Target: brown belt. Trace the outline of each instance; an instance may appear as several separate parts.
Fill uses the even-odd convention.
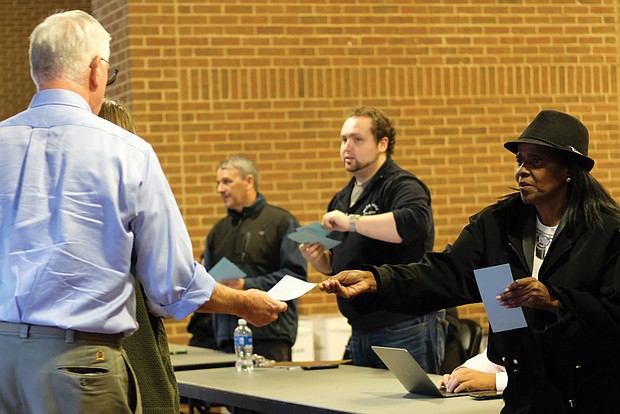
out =
[[[0,322],[0,332],[18,334],[25,339],[31,335],[42,335],[60,338],[64,338],[67,343],[72,343],[78,340],[93,342],[101,342],[113,344],[120,347],[123,340],[123,334],[105,334],[77,331],[69,329],[64,329],[56,327],[46,326],[18,323]]]

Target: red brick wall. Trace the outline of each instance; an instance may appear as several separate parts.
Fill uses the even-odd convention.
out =
[[[240,152],[253,156],[261,169],[261,190],[270,202],[291,210],[303,224],[320,218],[331,196],[349,180],[338,157],[340,129],[346,108],[362,103],[380,106],[395,120],[398,132],[394,160],[426,181],[432,192],[438,251],[455,238],[467,221],[467,217],[507,192],[513,183],[514,157],[502,148],[502,142],[514,138],[543,107],[567,111],[581,118],[591,131],[591,155],[598,161],[592,173],[618,198],[620,183],[612,179],[620,173],[618,134],[618,7],[613,0],[526,0],[509,2],[501,0],[352,1],[294,0],[183,1],[93,0],[92,11],[113,34],[112,62],[121,69],[117,83],[108,92],[127,101],[134,113],[142,136],[155,146],[189,227],[197,258],[204,246],[204,235],[225,212],[215,190],[215,165],[223,157]],[[337,312],[333,298],[316,292],[300,299],[302,314]],[[28,104],[31,87],[21,71],[11,72],[10,90]],[[185,321],[167,323],[172,340],[186,342]],[[461,314],[482,321],[485,312],[480,304],[461,308]],[[11,42],[8,55],[26,60],[26,49]],[[12,21],[23,17],[21,4],[0,18]],[[34,24],[31,17],[17,26],[27,36]],[[2,105],[2,114],[16,113],[16,107]],[[311,281],[320,281],[320,275],[312,270]]]
[[[50,14],[57,10],[79,9],[90,12],[90,1],[86,0],[43,1],[37,0],[0,0],[0,66],[1,70],[0,95],[2,99],[0,106],[0,119],[4,119],[19,112],[27,107],[36,89],[30,77],[30,71],[28,53],[30,33],[38,23]]]

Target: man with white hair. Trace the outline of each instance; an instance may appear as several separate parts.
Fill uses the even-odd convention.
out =
[[[121,346],[123,338],[137,329],[133,288],[135,279],[140,281],[157,315],[182,319],[193,312],[233,313],[259,326],[274,321],[287,305],[257,290],[238,291],[216,283],[194,259],[189,236],[178,207],[152,146],[142,139],[97,116],[107,87],[115,80],[118,71],[110,62],[110,36],[95,18],[79,10],[52,14],[36,27],[30,37],[31,74],[38,90],[27,110],[0,123],[0,142],[3,148],[0,158],[0,281],[0,412],[61,413],[118,413],[141,412],[139,392]]]

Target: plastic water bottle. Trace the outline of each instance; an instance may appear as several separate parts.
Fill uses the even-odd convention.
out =
[[[238,372],[246,371],[248,372],[253,371],[254,365],[252,360],[253,346],[253,341],[251,329],[247,326],[247,322],[243,319],[238,319],[238,325],[234,331],[234,347],[237,358],[235,366]]]

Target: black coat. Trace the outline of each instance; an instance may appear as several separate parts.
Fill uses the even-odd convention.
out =
[[[620,218],[604,215],[604,229],[589,229],[585,225],[569,226],[561,222],[539,272],[539,278],[559,299],[557,314],[523,307],[529,327],[500,333],[490,333],[488,354],[492,361],[507,368],[509,379],[504,395],[506,403],[503,413],[605,413],[618,412],[620,405],[620,269],[618,261],[620,250]],[[531,276],[535,227],[535,209],[522,203],[518,196],[483,209],[472,218],[453,245],[441,253],[430,253],[419,263],[396,266],[386,265],[373,269],[379,285],[377,295],[362,295],[354,302],[359,310],[375,307],[421,314],[432,310],[482,301],[473,274],[474,269],[509,263],[515,279]]]

